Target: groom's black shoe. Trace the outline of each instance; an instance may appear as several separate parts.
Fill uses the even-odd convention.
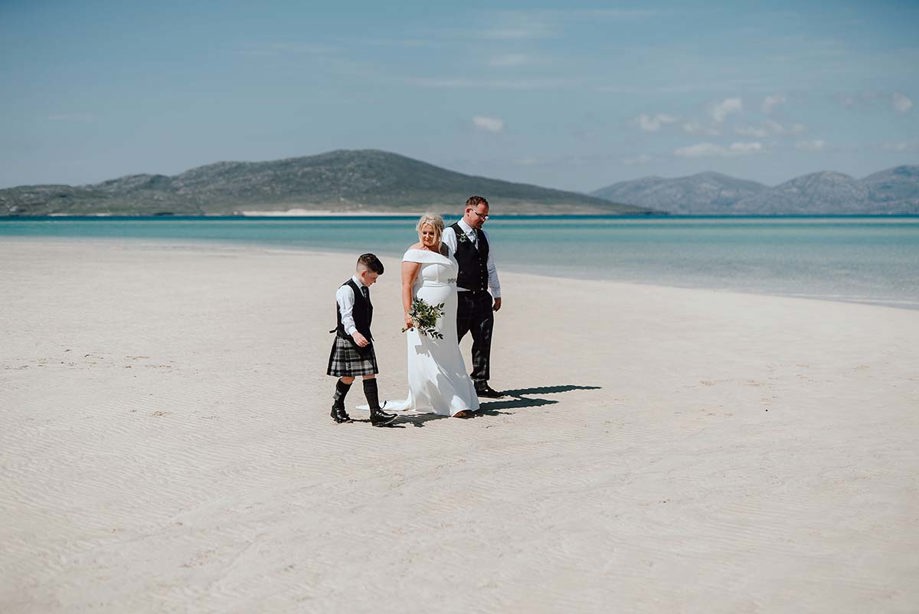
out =
[[[370,421],[373,426],[387,426],[394,422],[398,415],[385,412],[379,409],[375,410],[371,409]]]
[[[480,384],[476,384],[475,389],[478,397],[495,398],[501,398],[505,395],[493,389],[486,383],[482,383]]]
[[[337,423],[349,423],[353,421],[348,414],[347,414],[343,405],[333,404],[331,411],[331,416],[333,420]]]

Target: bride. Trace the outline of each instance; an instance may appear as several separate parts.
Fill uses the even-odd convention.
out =
[[[467,372],[458,344],[456,324],[458,264],[447,246],[440,241],[445,223],[440,215],[424,214],[416,226],[420,240],[405,252],[402,262],[402,299],[407,340],[407,363],[409,395],[405,401],[387,402],[386,409],[402,409],[465,418],[472,417],[480,407],[473,383]],[[414,299],[421,299],[433,307],[443,303],[443,316],[438,319],[435,328],[442,338],[421,334],[410,314]]]

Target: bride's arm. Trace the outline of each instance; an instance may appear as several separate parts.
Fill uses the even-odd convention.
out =
[[[403,261],[401,273],[402,283],[401,291],[404,316],[405,327],[410,329],[414,327],[410,314],[413,297],[412,296],[412,289],[419,270],[420,270],[421,264],[417,262]]]

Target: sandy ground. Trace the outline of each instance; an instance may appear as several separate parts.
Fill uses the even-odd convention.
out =
[[[365,421],[336,426],[328,415],[334,379],[324,375],[334,321],[333,292],[352,272],[354,256],[230,247],[3,239],[0,253],[0,612],[573,612],[917,612],[919,595],[919,311],[649,286],[503,275],[504,307],[498,316],[492,385],[509,392],[505,400],[483,400],[481,416],[468,421],[426,416],[402,418],[394,428],[373,428]],[[373,290],[382,397],[403,397],[406,378],[396,259],[383,259],[387,270]],[[349,395],[349,407],[364,402],[358,384]]]

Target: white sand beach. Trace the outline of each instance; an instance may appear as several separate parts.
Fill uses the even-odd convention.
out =
[[[917,612],[919,594],[919,311],[761,296],[503,273],[504,308],[497,314],[492,385],[509,392],[505,400],[483,400],[481,415],[469,421],[427,416],[401,418],[394,428],[373,428],[366,420],[337,426],[328,416],[334,379],[325,375],[337,286],[353,272],[354,256],[213,245],[174,245],[136,242],[3,239],[0,253],[0,612],[835,612]],[[387,270],[373,289],[381,397],[403,397],[406,379],[397,258],[383,258]],[[358,384],[348,397],[349,410],[364,401]]]

